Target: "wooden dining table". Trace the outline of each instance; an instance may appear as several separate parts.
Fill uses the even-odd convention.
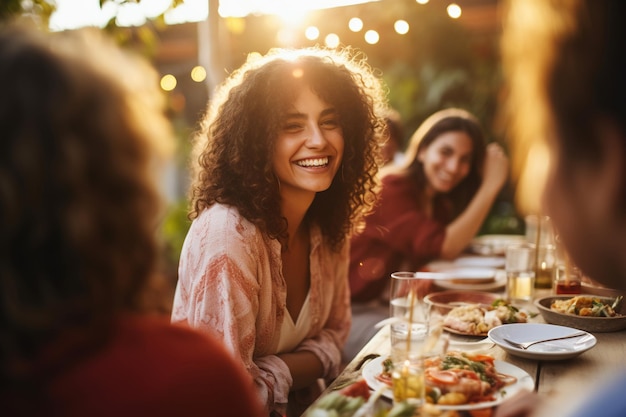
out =
[[[596,336],[597,342],[594,347],[573,358],[557,360],[538,360],[514,356],[495,344],[480,351],[492,356],[497,360],[504,361],[517,367],[529,374],[534,381],[534,395],[528,401],[536,402],[537,409],[533,417],[563,416],[593,391],[599,387],[604,379],[617,372],[626,372],[626,330],[614,332],[588,332]],[[362,373],[363,368],[368,361],[379,356],[387,356],[390,351],[390,328],[386,326],[381,328],[325,390],[319,398],[331,392],[339,390],[363,378]],[[531,302],[519,306],[532,313],[538,313],[537,308]],[[473,417],[480,414],[467,411],[459,411],[457,415],[461,417]],[[528,320],[532,323],[545,323],[541,315],[537,314]],[[465,341],[473,339],[453,334],[449,336],[451,340]],[[535,298],[551,294],[551,290],[536,290]],[[483,410],[481,416],[491,416],[496,409],[492,406],[491,411]],[[316,407],[316,402],[302,416],[306,417],[308,411]],[[378,401],[387,401],[391,407],[391,401],[383,397]],[[504,407],[504,401],[499,407]]]

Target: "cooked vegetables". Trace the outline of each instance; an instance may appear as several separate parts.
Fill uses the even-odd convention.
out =
[[[362,379],[339,391],[334,391],[324,396],[317,401],[314,406],[306,415],[306,417],[354,417],[358,416],[393,417],[411,417],[415,414],[416,408],[415,404],[404,401],[395,403],[391,408],[385,405],[371,407],[367,400],[371,400],[376,398],[370,399],[370,392],[366,381]]]
[[[521,310],[502,299],[497,299],[491,305],[486,307],[479,304],[469,304],[453,308],[446,316],[443,323],[447,328],[468,334],[478,335],[485,334],[491,329],[500,325],[510,323],[522,323],[527,321],[530,314],[523,310]]]
[[[570,299],[555,299],[552,303],[550,309],[565,314],[567,314],[590,317],[615,317],[621,315],[616,312],[616,309],[622,301],[622,296],[617,297],[612,303],[608,303],[597,297],[587,296],[576,296]]]

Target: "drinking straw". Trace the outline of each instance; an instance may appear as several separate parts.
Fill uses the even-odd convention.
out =
[[[415,301],[415,296],[413,286],[411,282],[408,284],[411,285],[408,296],[409,298],[409,308],[410,308],[409,312],[408,329],[406,345],[407,356],[410,355],[411,335],[412,332],[413,316]]]
[[[540,263],[539,257],[540,251],[539,252],[540,244],[541,228],[542,218],[539,214],[537,217],[537,225],[536,229],[535,246],[536,251],[535,258],[535,275],[536,279],[539,275],[540,269],[539,265]]]
[[[412,329],[413,317],[415,301],[415,295],[413,285],[413,283],[409,281],[410,288],[408,296],[409,298],[409,309],[408,328],[406,345],[407,359],[410,355],[411,337]],[[408,385],[409,363],[408,358],[403,365],[402,373],[403,389],[403,394],[405,400],[408,395]]]

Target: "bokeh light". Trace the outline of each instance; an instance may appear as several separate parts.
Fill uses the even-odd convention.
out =
[[[403,35],[409,32],[409,24],[407,21],[403,20],[397,20],[394,24],[394,30],[399,34]]]
[[[363,27],[363,22],[359,17],[355,17],[350,19],[348,25],[349,29],[353,32],[359,32]]]
[[[190,75],[191,75],[192,80],[196,82],[202,82],[206,79],[207,75],[206,69],[202,66],[195,66],[191,71]]]
[[[325,38],[325,45],[330,48],[336,48],[338,47],[340,43],[340,39],[338,35],[333,33],[329,33]]]
[[[315,40],[319,38],[320,34],[320,33],[319,29],[315,26],[310,26],[305,29],[305,37],[309,40]]]
[[[225,21],[226,26],[229,32],[235,35],[239,35],[243,33],[245,30],[246,24],[245,19],[241,18],[226,18]]]
[[[458,4],[452,3],[448,5],[446,10],[448,14],[451,18],[456,19],[460,17],[462,13],[462,9],[461,8]]]
[[[367,30],[364,36],[365,41],[369,44],[375,44],[379,42],[380,37],[377,31],[373,30]]]
[[[160,84],[161,88],[165,91],[171,91],[175,89],[177,84],[177,80],[175,76],[171,74],[165,74],[161,79]]]

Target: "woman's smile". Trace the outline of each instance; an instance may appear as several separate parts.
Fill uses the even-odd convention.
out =
[[[295,162],[297,165],[302,167],[309,168],[314,168],[327,167],[329,163],[329,157],[320,157],[318,158],[312,158],[299,160]]]

